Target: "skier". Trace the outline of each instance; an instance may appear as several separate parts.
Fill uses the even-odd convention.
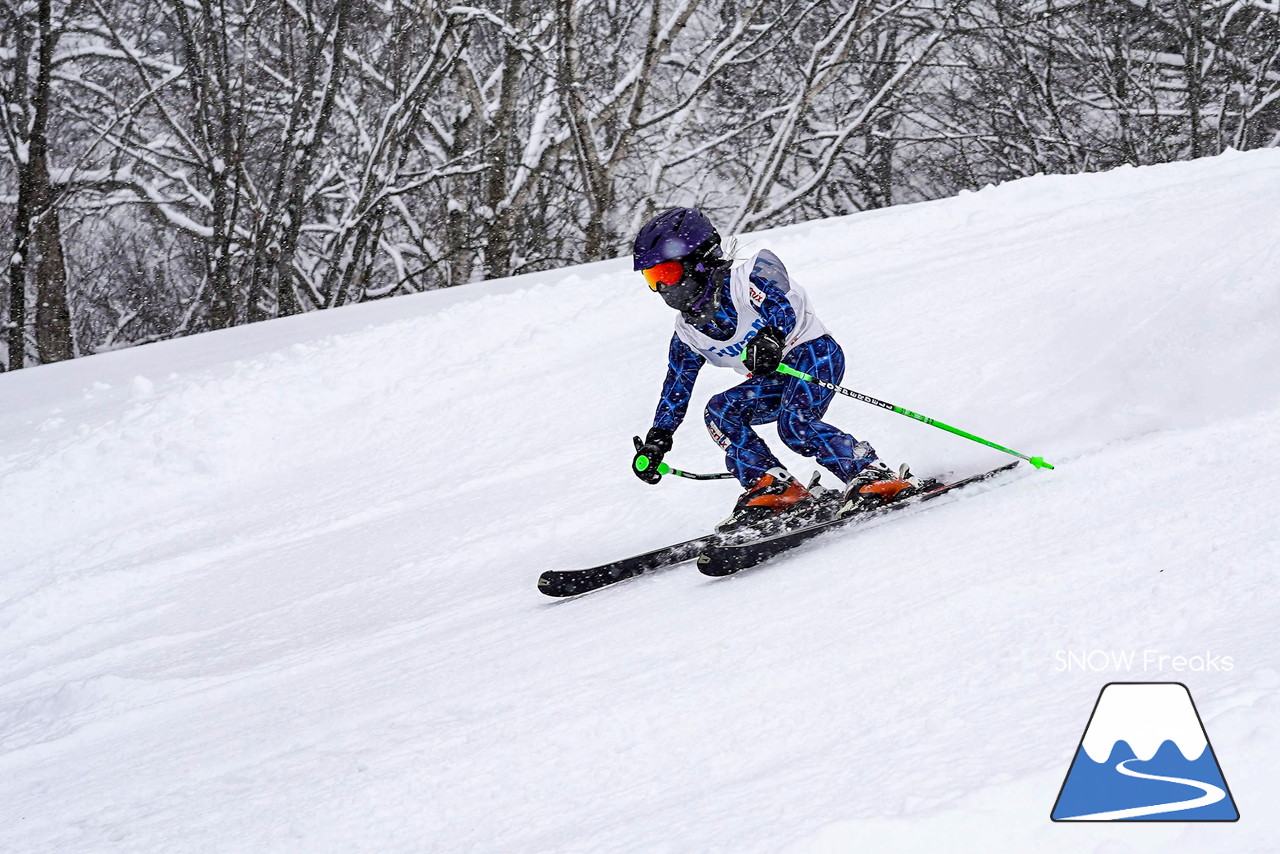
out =
[[[634,267],[668,306],[679,311],[669,349],[669,366],[653,424],[643,441],[637,436],[633,472],[647,484],[659,482],[658,464],[672,446],[673,434],[684,419],[697,375],[706,361],[749,375],[747,380],[712,397],[704,414],[707,429],[726,454],[726,467],[745,488],[731,515],[716,528],[724,531],[784,518],[806,520],[817,514],[820,503],[811,491],[786,470],[753,429],[753,425],[776,422],[779,437],[790,450],[815,459],[845,485],[838,513],[845,515],[919,491],[923,486],[904,464],[895,471],[878,459],[874,448],[822,420],[834,393],[817,385],[775,371],[781,362],[819,379],[838,384],[845,370],[844,352],[817,317],[804,290],[794,283],[779,258],[767,249],[736,265],[722,253],[720,236],[703,212],[690,208],[672,208],[653,217],[640,229],[633,246]],[[643,471],[637,466],[642,455],[650,461]]]

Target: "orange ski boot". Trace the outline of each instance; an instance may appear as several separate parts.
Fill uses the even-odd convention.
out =
[[[786,470],[780,467],[771,468],[740,496],[731,515],[715,527],[718,532],[726,532],[746,528],[767,530],[786,522],[807,517],[817,503],[814,494]]]
[[[922,491],[924,485],[920,479],[912,475],[907,465],[903,463],[896,472],[881,461],[875,460],[864,468],[848,482],[838,515],[843,517],[873,509],[889,502],[904,499]]]

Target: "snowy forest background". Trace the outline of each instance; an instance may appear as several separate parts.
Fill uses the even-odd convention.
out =
[[[938,197],[1029,174],[1101,170],[1280,144],[1280,0],[1155,0],[1124,2],[961,0],[505,0],[455,7],[422,0],[0,0],[0,240],[7,274],[0,298],[1,370],[317,309],[617,256],[646,217],[669,204],[699,204],[729,233]]]

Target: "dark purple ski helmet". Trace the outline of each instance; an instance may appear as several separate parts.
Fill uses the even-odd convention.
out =
[[[641,228],[633,244],[634,270],[643,271],[671,261],[681,261],[685,273],[679,282],[655,288],[669,307],[697,316],[714,301],[715,282],[711,272],[720,265],[721,255],[719,234],[706,216],[694,208],[671,208],[653,217]]]

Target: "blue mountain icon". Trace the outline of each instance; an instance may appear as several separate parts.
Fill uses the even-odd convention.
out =
[[[1050,817],[1055,821],[1151,820],[1160,821],[1235,821],[1240,817],[1188,690],[1180,683],[1110,683],[1102,689]]]

